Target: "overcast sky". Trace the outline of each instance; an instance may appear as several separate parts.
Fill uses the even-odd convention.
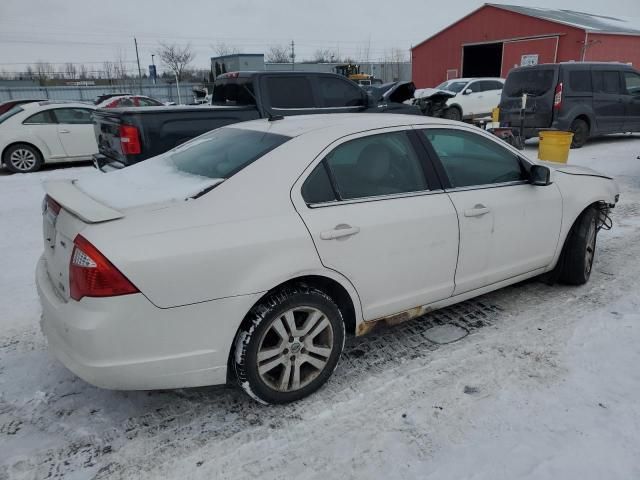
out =
[[[196,55],[194,66],[208,68],[210,57],[214,55],[213,46],[220,42],[239,47],[244,53],[265,53],[271,45],[285,44],[295,40],[297,59],[309,58],[318,48],[331,48],[339,51],[340,55],[358,56],[369,46],[371,60],[382,58],[393,48],[407,49],[483,4],[481,0],[404,0],[400,1],[354,0],[228,0],[224,2],[209,0],[0,0],[0,70],[21,71],[26,65],[40,60],[53,63],[75,62],[98,68],[103,61],[123,57],[133,69],[135,58],[133,36],[137,36],[143,68],[150,63],[152,54],[160,41],[182,44],[191,43]],[[507,1],[493,0],[500,3],[568,9],[623,18],[640,17],[640,0],[569,0]]]

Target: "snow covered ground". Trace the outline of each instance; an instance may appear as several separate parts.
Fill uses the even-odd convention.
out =
[[[614,230],[600,233],[595,268],[590,282],[582,287],[549,286],[536,280],[517,285],[432,314],[412,322],[349,341],[339,367],[329,384],[314,396],[290,406],[261,407],[233,388],[219,387],[153,392],[112,392],[93,387],[76,378],[50,356],[37,326],[40,314],[32,273],[42,247],[40,218],[41,182],[46,178],[89,177],[99,174],[89,167],[58,168],[28,175],[0,174],[0,474],[0,479],[85,478],[117,478],[406,479],[640,479],[640,159],[640,137],[616,136],[594,141],[571,153],[570,163],[586,165],[616,177],[622,189],[621,203],[614,211]],[[535,156],[535,144],[527,152]]]

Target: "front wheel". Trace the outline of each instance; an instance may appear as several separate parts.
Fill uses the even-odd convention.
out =
[[[312,393],[322,386],[334,371],[344,346],[345,326],[340,310],[330,297],[320,290],[301,286],[280,291],[269,296],[252,310],[240,330],[235,345],[235,370],[239,384],[251,397],[263,403],[280,404],[298,400]]]
[[[7,149],[4,155],[3,161],[9,170],[15,173],[27,173],[36,171],[41,168],[43,161],[40,152],[33,146],[26,144],[16,144]]]
[[[572,285],[580,285],[584,284],[589,280],[591,273],[595,254],[596,242],[598,227],[597,223],[598,219],[598,212],[594,207],[590,207],[583,212],[577,219],[570,232],[565,243],[561,268],[559,278],[561,282]]]
[[[450,107],[445,110],[443,117],[446,119],[460,121],[462,120],[462,114],[461,110],[455,107]]]

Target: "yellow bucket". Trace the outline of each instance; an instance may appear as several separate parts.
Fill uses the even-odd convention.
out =
[[[538,159],[546,161],[549,161],[561,163],[566,163],[568,159],[571,144],[573,136],[573,132],[555,131],[540,131],[539,134],[540,141],[539,142]]]
[[[492,109],[492,122],[497,123],[499,122],[499,115],[500,111],[499,107],[496,107]]]

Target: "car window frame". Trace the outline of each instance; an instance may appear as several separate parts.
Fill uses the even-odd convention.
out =
[[[530,172],[531,168],[535,163],[523,155],[513,147],[496,137],[488,136],[463,126],[439,124],[441,125],[420,125],[414,127],[416,131],[418,139],[423,145],[429,156],[433,164],[443,188],[446,193],[461,191],[479,190],[491,188],[502,188],[517,185],[530,184],[529,180],[521,180],[487,184],[474,185],[461,187],[454,187],[442,161],[431,143],[425,136],[421,134],[420,130],[447,130],[460,131],[479,136],[498,145],[515,156],[526,173]]]
[[[293,73],[289,75],[279,74],[281,75],[265,75],[260,79],[261,89],[264,92],[265,102],[268,107],[268,110],[272,110],[277,112],[298,111],[304,112],[307,111],[317,110],[321,108],[316,86],[313,80],[313,76],[311,75]],[[308,82],[310,89],[313,105],[308,107],[277,107],[273,105],[273,101],[270,89],[268,83],[271,78],[280,79],[286,77],[303,78]]]
[[[303,172],[292,189],[296,191],[300,202],[310,209],[389,200],[409,197],[440,194],[444,195],[445,191],[428,153],[421,142],[412,125],[402,125],[404,126],[385,127],[368,130],[344,136],[328,144],[314,159]],[[410,145],[418,159],[425,181],[427,188],[420,191],[396,193],[349,199],[340,198],[339,188],[331,170],[326,161],[327,156],[340,146],[357,139],[396,132],[405,132],[409,141]],[[309,177],[319,165],[323,165],[329,177],[330,183],[335,195],[335,200],[316,203],[307,203],[302,194],[302,188]]]
[[[351,110],[358,111],[366,108],[366,94],[360,95],[362,102],[360,105],[353,105],[331,106],[327,105],[327,98],[321,94],[321,88],[320,84],[321,80],[326,78],[333,79],[354,88],[364,92],[361,87],[356,84],[352,85],[353,82],[343,77],[328,75],[317,75],[310,78],[318,106],[317,109],[322,110]]]
[[[20,123],[23,125],[58,125],[57,119],[52,112],[55,109],[51,108],[47,108],[49,109],[44,109],[34,113],[29,116]],[[29,122],[30,119],[39,114],[45,114],[53,121],[47,122]]]
[[[635,97],[636,97],[640,96],[640,92],[636,93],[630,93],[628,89],[626,78],[627,74],[635,76],[640,80],[640,73],[632,70],[624,70],[622,73],[622,78],[624,93],[625,95],[629,95]]]
[[[66,106],[68,107],[58,107],[50,110],[52,115],[55,120],[54,124],[55,123],[59,125],[93,125],[93,121],[91,119],[89,123],[64,123],[59,121],[56,111],[61,110],[68,110],[72,109],[85,110],[89,113],[90,120],[94,110],[88,108],[82,107],[72,107]]]

